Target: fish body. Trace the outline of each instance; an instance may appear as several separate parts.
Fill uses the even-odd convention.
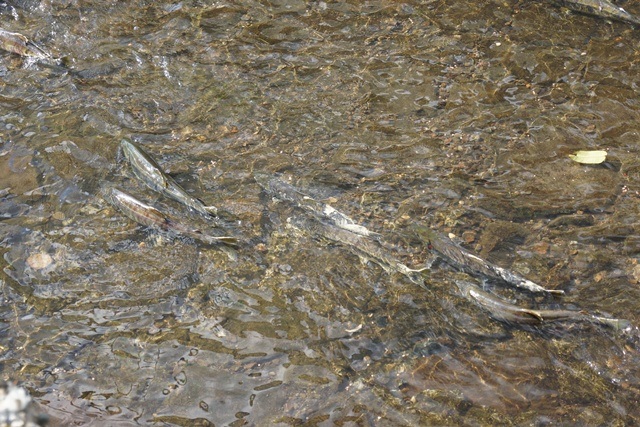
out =
[[[103,188],[103,195],[107,201],[122,212],[129,218],[138,223],[147,226],[161,229],[161,230],[184,235],[201,241],[208,244],[224,243],[227,244],[235,244],[237,240],[235,237],[225,236],[213,236],[203,233],[199,230],[187,226],[170,218],[159,210],[114,187]]]
[[[164,172],[154,159],[137,144],[135,142],[123,139],[120,144],[124,156],[129,163],[135,175],[152,190],[157,191],[181,203],[199,213],[207,217],[214,215],[218,210],[212,206],[207,206],[200,200],[189,194],[168,175]]]
[[[111,187],[103,189],[103,195],[108,202],[117,208],[129,218],[138,223],[147,226],[159,228],[166,231],[169,230],[170,221],[165,215],[155,208],[114,187]]]
[[[302,205],[305,195],[302,193],[293,186],[280,179],[264,173],[256,172],[253,175],[254,179],[267,194],[277,199],[292,202],[297,205]]]
[[[288,218],[287,223],[291,226],[301,231],[326,240],[344,245],[357,255],[360,256],[377,264],[388,272],[396,272],[404,275],[413,282],[418,284],[423,285],[424,281],[421,273],[423,269],[418,270],[410,268],[397,259],[376,241],[343,229],[325,223],[314,217],[309,217],[302,215],[297,215]]]
[[[278,178],[261,173],[255,173],[254,177],[256,181],[268,194],[277,199],[290,202],[325,221],[327,221],[339,228],[360,235],[370,237],[380,237],[379,233],[372,232],[365,227],[356,223],[353,219],[329,205],[316,200],[300,191],[293,186]]]
[[[512,323],[533,324],[540,324],[544,319],[541,314],[534,310],[526,309],[507,302],[494,295],[484,291],[479,287],[469,282],[461,280],[456,280],[455,283],[465,297],[491,313],[491,316],[497,319]]]
[[[40,59],[50,58],[48,54],[22,34],[10,32],[2,29],[0,29],[0,48],[6,51],[25,57],[30,57]]]
[[[437,252],[441,255],[444,261],[456,268],[460,269],[472,274],[500,280],[519,288],[526,289],[532,292],[543,292],[553,294],[564,294],[563,290],[553,290],[547,289],[511,271],[491,263],[469,252],[446,237],[438,233],[423,225],[414,223],[413,228],[420,237],[424,240]]]
[[[170,185],[170,177],[163,172],[157,162],[142,149],[137,143],[123,139],[120,144],[124,157],[129,163],[135,175],[148,186],[155,191],[162,191]]]
[[[551,2],[556,4],[578,12],[603,18],[615,20],[640,26],[640,18],[628,12],[622,8],[606,0],[551,0]]]
[[[335,209],[329,205],[318,201],[300,191],[293,186],[278,178],[261,173],[255,173],[254,178],[267,194],[277,199],[288,202],[311,215],[295,215],[287,219],[289,225],[307,234],[345,245],[359,256],[372,261],[381,266],[385,271],[401,273],[415,283],[424,284],[421,273],[424,269],[416,270],[410,268],[402,263],[376,241],[366,238],[379,235],[354,222],[351,218]]]
[[[592,322],[611,327],[617,330],[622,330],[630,327],[630,323],[624,319],[617,319],[590,315],[582,311],[558,309],[544,309],[540,310],[525,308],[512,304],[493,294],[484,290],[472,283],[462,280],[455,280],[456,284],[464,296],[490,313],[495,319],[511,323],[526,324],[539,324],[544,322],[563,321],[563,320]]]
[[[338,227],[351,232],[357,234],[364,236],[371,236],[378,237],[381,235],[378,233],[372,232],[365,227],[356,223],[355,221],[343,213],[338,211],[328,204],[324,204],[323,207],[322,212],[326,217],[330,219],[332,223]]]

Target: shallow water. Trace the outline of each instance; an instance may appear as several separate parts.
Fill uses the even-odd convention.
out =
[[[2,377],[25,385],[54,425],[546,425],[640,424],[639,292],[640,187],[637,29],[570,13],[542,2],[467,1],[273,2],[99,2],[70,0],[1,2],[2,28],[24,34],[66,61],[72,72],[0,52],[0,214],[1,288],[0,365]],[[591,324],[561,323],[528,328],[499,323],[458,294],[453,271],[438,263],[425,275],[425,288],[359,259],[348,249],[292,228],[286,219],[299,213],[265,195],[252,177],[255,172],[280,175],[392,241],[399,257],[415,268],[422,266],[427,255],[408,228],[412,220],[455,235],[466,247],[545,286],[567,291],[563,298],[545,299],[495,286],[494,291],[525,306],[573,308],[630,320],[632,327],[622,332]],[[117,159],[117,146],[123,136],[140,142],[187,190],[222,209],[231,229],[247,237],[234,258],[213,246],[136,225],[100,198],[99,187],[108,181],[200,228],[204,220],[142,186]],[[608,149],[605,165],[587,166],[572,162],[567,155],[579,149]]]

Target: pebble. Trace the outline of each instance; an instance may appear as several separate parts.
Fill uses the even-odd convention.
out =
[[[606,278],[607,272],[605,271],[600,271],[594,275],[593,279],[596,283],[600,283],[602,280]]]
[[[550,246],[549,243],[542,241],[535,243],[532,248],[534,252],[541,255],[546,255],[549,250]]]
[[[474,242],[476,238],[476,234],[474,231],[470,231],[468,230],[462,233],[462,238],[465,243],[470,244]]]
[[[30,255],[27,259],[27,264],[32,268],[36,270],[44,269],[50,265],[53,261],[52,257],[46,253],[38,253]]]
[[[634,279],[636,283],[640,283],[640,264],[633,266],[632,274],[633,278]]]

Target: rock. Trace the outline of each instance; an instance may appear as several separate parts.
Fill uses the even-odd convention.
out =
[[[32,268],[36,270],[40,270],[45,268],[49,266],[53,261],[52,257],[46,253],[37,253],[30,255],[27,259],[27,264]]]

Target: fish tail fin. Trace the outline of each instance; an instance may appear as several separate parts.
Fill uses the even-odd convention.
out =
[[[536,319],[540,322],[543,322],[544,320],[543,316],[538,312],[535,310],[527,309],[523,309],[522,312],[523,313],[528,315]]]

